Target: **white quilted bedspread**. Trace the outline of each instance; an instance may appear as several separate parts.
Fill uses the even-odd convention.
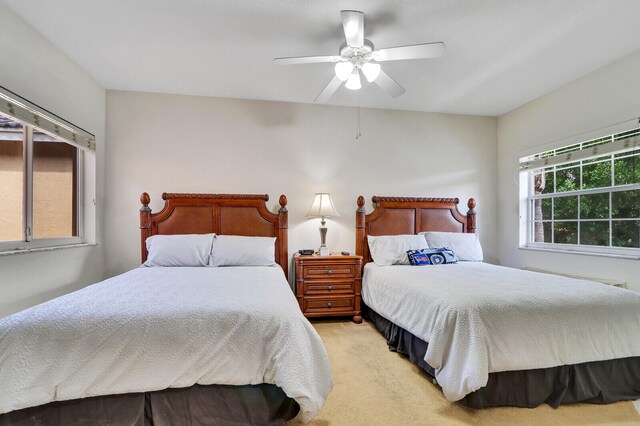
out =
[[[362,293],[365,303],[382,316],[429,343],[425,361],[435,369],[437,379],[449,401],[461,400],[465,395],[486,386],[489,372],[525,370],[636,356],[640,356],[640,294],[603,284],[475,262],[460,262],[456,264],[417,267],[401,265],[380,267],[368,262],[365,268]]]
[[[159,390],[171,387],[187,387],[197,383],[237,385],[268,383],[276,384],[300,404],[302,421],[309,421],[322,406],[332,388],[331,372],[325,347],[316,331],[304,317],[279,267],[231,267],[201,268],[139,268],[0,320],[0,413],[56,401],[102,395]]]

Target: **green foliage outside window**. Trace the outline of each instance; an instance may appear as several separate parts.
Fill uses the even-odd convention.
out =
[[[559,244],[573,244],[640,248],[640,189],[626,190],[563,196],[535,200],[534,219],[535,231],[535,242],[553,242]],[[640,152],[637,151],[604,156],[548,168],[537,172],[536,195],[555,194],[566,192],[640,184]],[[606,143],[608,139],[593,141],[594,144]],[[576,150],[569,146],[568,150]]]
[[[611,172],[611,161],[602,162],[583,165],[582,174],[582,189],[598,188],[607,187],[612,185],[611,180],[612,179]]]

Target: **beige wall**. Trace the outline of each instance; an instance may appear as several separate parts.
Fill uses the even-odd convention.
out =
[[[561,253],[538,252],[518,248],[519,239],[518,228],[519,215],[518,187],[515,182],[518,171],[518,160],[521,156],[551,148],[554,141],[559,141],[613,125],[640,116],[640,50],[626,57],[501,116],[498,121],[499,185],[498,183],[500,222],[500,260],[503,265],[517,267],[531,267],[583,276],[616,280],[627,282],[630,289],[640,292],[640,261],[634,260]]]
[[[89,170],[89,178],[85,186],[85,221],[88,239],[100,242],[101,230],[101,211],[103,180],[103,161],[105,154],[104,124],[105,116],[105,91],[80,68],[4,4],[0,3],[0,85],[20,95],[95,134],[98,148],[96,161],[89,155],[85,165]],[[0,256],[0,317],[17,311],[100,280],[104,273],[103,246],[97,246],[4,256]]]
[[[270,208],[276,205],[279,194],[284,193],[289,197],[289,249],[291,254],[301,248],[316,248],[319,244],[319,220],[308,220],[304,217],[316,192],[330,191],[341,217],[328,219],[328,244],[332,250],[354,250],[356,197],[361,194],[368,200],[366,209],[371,210],[370,197],[376,195],[458,197],[462,200],[460,211],[466,212],[466,199],[474,196],[478,201],[478,229],[488,261],[497,260],[496,185],[496,118],[368,109],[362,109],[362,139],[355,140],[357,109],[345,107],[107,91],[107,144],[106,219],[107,275],[114,275],[139,265],[139,196],[144,190],[150,193],[154,212],[162,207],[161,192],[268,193],[271,197]]]

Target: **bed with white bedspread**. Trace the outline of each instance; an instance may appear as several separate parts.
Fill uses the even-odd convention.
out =
[[[362,295],[366,306],[429,344],[424,359],[435,371],[435,376],[448,400],[456,401],[487,385],[489,373],[544,368],[597,361],[640,356],[640,295],[630,291],[598,283],[503,267],[480,262],[459,262],[455,264],[415,267],[410,265],[378,266],[369,262],[364,269]]]
[[[268,195],[163,193],[164,209],[152,214],[149,194],[140,196],[140,244],[143,266],[0,320],[0,425],[121,424],[139,425],[200,424],[278,424],[297,416],[307,422],[319,411],[333,386],[327,353],[319,336],[300,311],[286,277],[288,269],[286,196],[280,195],[277,214],[267,208]]]
[[[603,403],[640,398],[640,294],[599,283],[497,266],[482,262],[483,256],[476,230],[475,199],[469,199],[467,214],[458,212],[458,198],[373,197],[374,210],[367,215],[361,195],[356,213],[356,254],[363,256],[362,296],[367,317],[385,337],[389,348],[404,355],[436,379],[448,400],[461,402],[475,408],[502,406],[534,407],[544,402],[554,407],[564,404],[580,402]],[[455,263],[455,252],[460,261]]]
[[[310,420],[322,406],[332,387],[331,374],[326,351],[319,336],[301,312],[280,267],[249,267],[139,268],[0,320],[0,413],[58,401],[105,395],[159,390],[172,387],[215,384],[237,385],[271,383],[280,387],[300,405],[302,419]]]

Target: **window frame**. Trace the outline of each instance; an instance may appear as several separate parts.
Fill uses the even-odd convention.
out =
[[[623,191],[640,190],[640,182],[628,184],[616,185],[615,176],[615,161],[620,158],[636,157],[640,162],[640,150],[636,149],[629,150],[627,155],[620,155],[615,152],[601,155],[602,159],[597,155],[574,161],[579,164],[564,163],[543,168],[551,168],[554,174],[553,179],[554,187],[552,192],[536,195],[534,176],[537,169],[529,169],[520,171],[520,184],[526,186],[526,194],[520,193],[520,208],[521,218],[519,226],[521,239],[520,248],[527,249],[561,252],[640,259],[640,247],[622,247],[612,246],[613,232],[613,223],[624,221],[640,221],[640,217],[636,218],[614,218],[612,212],[612,194]],[[577,196],[577,214],[575,218],[558,219],[554,218],[554,203],[552,203],[550,219],[535,220],[535,200],[563,198],[561,197]],[[583,168],[588,165],[603,162],[611,162],[611,186],[583,189]],[[607,222],[609,226],[608,246],[580,244],[580,226],[581,222]],[[581,218],[581,196],[593,194],[608,194],[608,218]],[[579,189],[570,191],[556,192],[557,186],[557,170],[579,168]],[[577,227],[576,240],[578,244],[558,243],[554,242],[554,222],[567,222],[576,223]],[[551,242],[535,242],[535,227],[536,223],[551,223]],[[617,132],[609,136],[585,139],[579,145],[593,146],[605,139],[617,136]],[[554,150],[560,153],[576,144],[560,146]],[[526,159],[533,156],[520,158],[520,165]],[[552,150],[548,150],[536,155],[542,155]]]
[[[28,251],[33,249],[63,247],[85,243],[84,216],[84,187],[85,173],[84,160],[85,150],[76,147],[77,163],[76,178],[76,195],[77,199],[75,212],[77,229],[77,236],[48,238],[33,238],[33,183],[34,179],[33,170],[33,129],[43,133],[49,134],[41,129],[10,117],[12,119],[20,122],[23,126],[23,181],[22,228],[23,240],[0,241],[0,253],[18,251]],[[59,143],[69,143],[61,139],[58,139]]]
[[[640,258],[640,248],[628,247],[620,247],[612,246],[612,223],[618,221],[625,221],[640,220],[637,218],[615,218],[611,217],[611,196],[615,192],[634,190],[640,190],[640,184],[626,184],[626,185],[562,192],[549,194],[533,195],[528,196],[526,200],[527,204],[527,242],[525,247],[532,248],[555,250],[576,251],[591,253],[604,253],[622,255],[626,255]],[[609,246],[602,246],[582,244],[576,244],[554,243],[552,234],[552,242],[535,242],[534,239],[536,222],[547,223],[551,223],[553,228],[553,222],[575,222],[579,224],[582,222],[609,222]],[[570,196],[578,196],[578,217],[567,219],[555,219],[553,216],[553,206],[551,219],[538,221],[534,220],[535,214],[535,200],[542,199],[551,199],[565,197]],[[609,194],[609,217],[605,219],[587,218],[581,218],[580,201],[580,196],[594,194],[603,194],[604,193]],[[580,242],[580,225],[577,228],[577,241]],[[530,187],[529,191],[533,191]]]

